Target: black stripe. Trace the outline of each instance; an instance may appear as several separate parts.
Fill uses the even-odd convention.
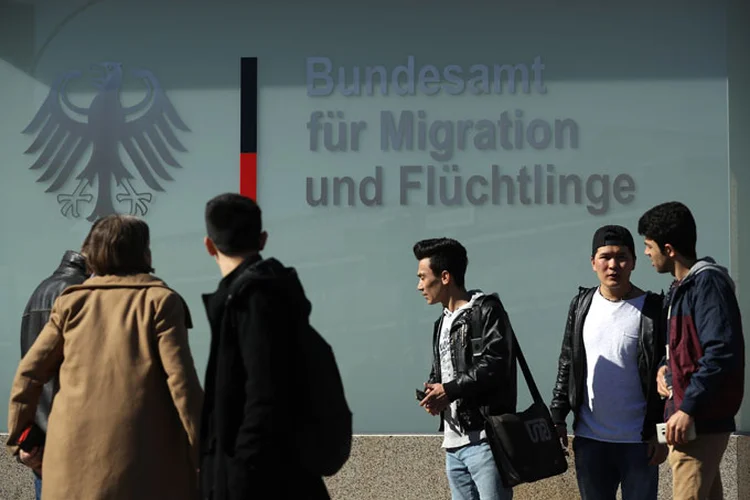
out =
[[[257,58],[253,57],[246,57],[241,59],[241,80],[240,84],[241,100],[240,106],[241,148],[241,153],[257,153],[257,104],[258,94],[257,71]]]

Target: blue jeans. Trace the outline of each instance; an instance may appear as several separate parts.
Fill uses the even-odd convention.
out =
[[[42,485],[42,481],[39,477],[35,476],[34,479],[34,483],[36,496],[36,500],[41,500]]]
[[[582,500],[615,500],[618,486],[622,487],[622,500],[656,500],[658,489],[658,466],[649,466],[648,443],[609,443],[576,436],[573,441],[573,447],[578,485]]]
[[[446,469],[453,500],[512,500],[513,490],[504,487],[489,446],[488,442],[480,442],[465,446],[446,450]]]

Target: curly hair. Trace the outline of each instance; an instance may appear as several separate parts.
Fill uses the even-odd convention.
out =
[[[673,249],[685,257],[691,259],[696,259],[697,230],[694,218],[688,207],[678,201],[672,201],[655,206],[642,215],[638,223],[638,233],[642,236],[655,242],[664,253],[666,243],[670,245]]]

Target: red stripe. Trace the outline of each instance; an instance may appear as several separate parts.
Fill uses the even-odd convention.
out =
[[[257,201],[257,153],[240,153],[240,194]]]
[[[29,434],[31,430],[31,427],[29,427],[25,429],[17,440],[17,444],[19,445],[23,443],[28,437]]]

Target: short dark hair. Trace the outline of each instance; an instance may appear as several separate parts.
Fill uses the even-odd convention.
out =
[[[205,218],[208,237],[212,240],[217,249],[223,254],[229,256],[239,256],[259,250],[262,229],[261,210],[257,203],[252,199],[236,193],[224,193],[213,198],[206,203]]]
[[[655,242],[663,253],[666,244],[670,244],[677,252],[686,257],[692,259],[696,258],[697,227],[694,218],[688,207],[678,201],[672,201],[655,206],[642,215],[638,223],[638,233],[642,236]]]
[[[468,259],[466,250],[464,246],[456,240],[448,238],[435,238],[418,241],[414,246],[413,250],[415,257],[419,260],[430,258],[430,268],[437,277],[444,271],[447,271],[455,281],[458,286],[464,287],[466,270],[468,265]]]
[[[133,216],[125,215],[110,215],[96,221],[92,226],[83,246],[86,256],[87,265],[92,272],[97,275],[124,275],[154,272],[151,266],[150,241],[150,230],[146,222]]]

